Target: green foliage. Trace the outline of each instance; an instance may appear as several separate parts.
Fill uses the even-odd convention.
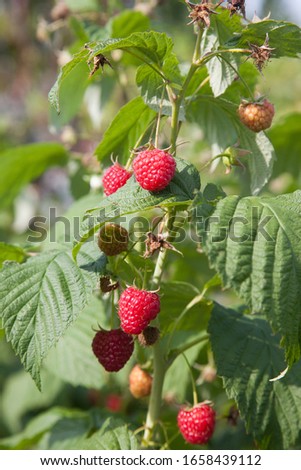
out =
[[[101,142],[94,151],[100,161],[112,155],[119,158],[119,162],[126,162],[132,149],[134,149],[141,135],[155,119],[156,113],[150,109],[143,101],[140,97],[136,97],[121,108],[106,131]]]
[[[48,167],[59,165],[65,165],[67,161],[67,153],[63,146],[55,143],[35,143],[4,150],[0,155],[0,197],[2,206],[6,206],[10,204],[24,186],[42,174]]]
[[[58,340],[83,309],[89,299],[96,282],[97,274],[104,266],[105,260],[101,259],[99,265],[95,265],[96,251],[86,244],[80,260],[80,267],[75,264],[67,251],[59,250],[49,251],[33,257],[23,264],[11,263],[3,268],[0,273],[1,285],[0,291],[2,300],[1,316],[8,340],[10,341],[15,351],[19,356],[25,368],[29,372],[39,388],[41,387],[40,371],[42,360],[47,354],[49,350]]]
[[[272,56],[277,58],[285,56],[290,57],[298,57],[301,46],[301,30],[297,25],[284,21],[267,20],[259,22],[248,24],[239,35],[238,33],[226,44],[230,47],[249,47],[249,44],[255,44],[260,46],[264,43],[267,33],[269,37],[269,47],[274,48]]]
[[[219,273],[226,288],[232,287],[249,306],[252,312],[265,315],[274,331],[280,332],[288,363],[291,365],[300,358],[301,320],[300,316],[301,304],[300,290],[301,272],[301,262],[299,245],[301,233],[300,211],[301,191],[292,194],[275,197],[256,198],[252,197],[240,198],[236,196],[229,196],[221,200],[217,205],[211,219],[207,220],[205,225],[200,223],[198,229],[211,264]]]
[[[294,445],[300,436],[301,404],[301,395],[300,362],[293,367],[283,378],[272,381],[286,368],[283,352],[279,346],[279,338],[273,334],[267,322],[258,315],[254,316],[244,315],[216,304],[213,311],[209,326],[213,351],[217,366],[218,374],[222,376],[226,390],[230,398],[234,398],[237,403],[242,417],[245,421],[247,429],[262,446],[272,449],[287,449]]]
[[[119,14],[113,17],[111,21],[106,25],[111,31],[111,38],[117,38],[126,37],[135,32],[142,32],[150,29],[150,19],[139,11],[125,10]]]
[[[300,437],[301,407],[300,359],[301,353],[301,267],[300,248],[301,230],[301,191],[276,197],[272,195],[258,196],[273,176],[291,172],[292,189],[300,176],[300,115],[295,113],[278,120],[269,132],[252,133],[240,122],[237,109],[243,97],[254,101],[263,85],[258,71],[249,56],[252,43],[261,46],[268,35],[273,58],[297,57],[301,47],[300,27],[287,22],[270,20],[246,23],[239,14],[232,15],[221,5],[210,17],[210,28],[195,22],[196,44],[190,63],[186,59],[186,40],[179,29],[174,37],[178,44],[183,37],[180,53],[169,33],[153,31],[151,18],[134,9],[120,9],[120,1],[105,2],[100,15],[96,0],[65,0],[71,11],[68,20],[47,25],[48,41],[57,47],[65,39],[67,24],[77,39],[67,47],[73,56],[61,69],[49,94],[51,123],[56,130],[71,122],[77,134],[74,146],[70,143],[72,162],[62,145],[51,143],[30,144],[0,153],[0,194],[9,231],[6,243],[0,242],[0,353],[0,388],[3,392],[1,424],[7,427],[2,433],[17,433],[0,441],[0,447],[6,449],[38,448],[43,449],[129,450],[139,448],[142,442],[118,416],[125,414],[128,422],[138,427],[146,422],[143,444],[156,448],[189,448],[176,433],[176,406],[168,404],[191,402],[192,380],[201,385],[199,400],[213,400],[219,416],[227,416],[231,405],[219,380],[208,381],[203,374],[206,364],[215,372],[212,351],[228,397],[236,402],[247,429],[261,448],[278,449],[295,448]],[[47,239],[30,253],[25,236],[13,231],[13,201],[23,187],[37,178],[52,165],[67,165],[63,172],[70,177],[70,195],[76,198],[100,185],[91,155],[92,146],[99,161],[106,164],[111,156],[131,170],[136,148],[151,142],[158,147],[167,149],[175,156],[177,168],[174,178],[163,191],[149,192],[140,187],[133,174],[124,186],[106,198],[98,189],[74,202],[65,215],[65,222],[50,227]],[[126,285],[157,291],[161,300],[161,311],[154,323],[160,330],[160,340],[151,348],[143,348],[135,338],[135,352],[125,368],[117,374],[107,374],[91,352],[92,338],[98,328],[116,328],[119,324],[117,312],[119,295]],[[99,251],[94,236],[105,221],[121,222],[134,238],[127,253],[107,258]],[[134,403],[126,390],[130,368],[136,362],[155,375],[150,399]],[[211,447],[222,448],[228,442],[251,447],[250,440],[245,440],[240,420],[237,430],[229,431],[225,420],[220,420]],[[241,162],[241,168],[224,176],[212,164],[212,174],[201,173],[207,184],[201,193],[199,170],[206,160],[220,162],[226,151],[231,157],[228,170]],[[90,83],[100,92],[99,111],[85,99],[86,110],[75,121]],[[119,282],[119,288],[110,293],[100,293],[99,278],[103,273]],[[109,416],[107,399],[122,392],[117,420]],[[76,398],[73,402],[58,401],[58,395],[67,389],[66,382]],[[236,311],[217,304],[212,298],[229,306],[238,302],[236,294],[247,304]],[[10,362],[14,351],[35,382],[18,369],[18,362]],[[93,402],[98,404],[97,410],[73,410],[74,405],[85,408]],[[113,66],[97,67],[97,60],[104,58]],[[150,258],[145,258],[145,243],[154,252]],[[64,35],[57,40],[57,28],[64,26]],[[140,215],[143,227],[136,230],[136,222]],[[87,143],[92,128],[95,132],[91,144]],[[166,400],[162,414],[162,389]],[[190,150],[178,146],[190,142]],[[177,234],[186,234],[178,244]],[[232,291],[220,291],[221,284]],[[143,412],[148,402],[147,419]],[[172,251],[171,242],[180,253]],[[248,151],[242,157],[239,149]],[[159,21],[159,29],[167,29]],[[18,399],[19,388],[24,395]]]
[[[15,261],[19,263],[21,263],[26,258],[26,254],[25,250],[21,247],[20,246],[7,244],[3,242],[0,242],[0,270],[2,267],[4,262],[7,261]]]
[[[286,116],[269,131],[269,137],[271,140],[276,151],[277,157],[274,170],[274,175],[278,175],[288,171],[294,178],[300,178],[301,168],[300,162],[301,148],[301,144],[299,136],[299,132],[301,127],[301,114],[295,113]]]
[[[48,411],[39,415],[28,424],[24,431],[9,438],[0,440],[0,448],[9,449],[23,449],[38,443],[40,448],[65,450],[64,449],[98,450],[100,449],[113,450],[133,450],[137,449],[137,441],[134,435],[120,419],[102,417],[98,411],[85,412],[60,408],[53,408]]]
[[[236,33],[242,30],[241,21],[238,15],[230,18],[228,11],[223,11],[217,15],[213,15],[211,20],[212,28],[205,30],[203,38],[202,49],[203,56],[204,55],[213,51],[224,45],[232,36],[234,32]],[[239,62],[239,58],[234,55],[227,54],[222,57],[218,56],[213,57],[206,65],[209,74],[211,87],[215,97],[219,96],[224,93],[227,88],[233,81],[236,76],[236,72]]]
[[[80,314],[75,322],[68,329],[66,333],[50,351],[45,361],[45,368],[61,379],[75,386],[81,385],[90,388],[98,389],[105,382],[105,375],[104,370],[100,368],[97,359],[91,353],[91,344],[96,330],[99,330],[99,325],[104,328],[109,327],[104,312],[104,307],[103,303],[95,298],[92,298],[88,304]]]

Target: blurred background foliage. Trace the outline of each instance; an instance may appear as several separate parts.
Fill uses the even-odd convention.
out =
[[[59,117],[49,106],[47,95],[57,76],[58,67],[66,63],[87,41],[88,33],[99,39],[106,37],[106,28],[111,27],[113,36],[118,37],[118,20],[124,25],[129,20],[127,9],[132,8],[141,13],[140,20],[135,27],[137,31],[151,28],[171,34],[175,41],[175,50],[183,62],[190,58],[194,40],[190,30],[183,27],[187,22],[187,11],[184,4],[177,1],[66,0],[62,2],[31,0],[2,0],[0,4],[0,178],[6,178],[6,159],[15,158],[16,170],[22,158],[21,173],[25,159],[28,165],[35,166],[34,149],[30,149],[30,155],[13,149],[22,145],[44,142],[60,142],[68,152],[56,150],[56,158],[51,157],[37,169],[29,168],[29,178],[17,172],[12,176],[24,179],[23,185],[10,195],[0,193],[0,242],[19,244],[33,251],[37,248],[28,244],[27,238],[30,233],[30,219],[36,215],[48,217],[50,207],[56,207],[58,216],[65,212],[75,200],[87,195],[87,207],[92,206],[89,198],[96,199],[101,186],[100,176],[103,168],[93,155],[107,126],[120,107],[137,94],[135,79],[135,63],[128,58],[112,57],[117,62],[118,74],[107,68],[104,75],[97,74],[88,80],[89,69],[87,65],[87,82],[77,80],[75,74],[62,92],[63,111]],[[39,393],[29,375],[25,373],[4,338],[4,333],[0,329],[0,438],[22,431],[32,417],[52,406],[82,408],[100,407],[104,412],[130,416],[129,420],[139,427],[145,418],[146,402],[137,404],[129,394],[126,384],[131,364],[113,378],[101,372],[92,355],[85,368],[90,373],[80,379],[72,376],[72,360],[59,370],[52,364],[58,364],[55,354],[65,354],[63,345],[46,360],[43,393]],[[268,133],[276,149],[278,160],[275,166],[273,177],[265,191],[272,194],[294,191],[301,184],[301,145],[300,141],[301,119],[301,65],[298,59],[278,59],[272,61],[259,79],[257,89],[261,94],[266,94],[275,105],[276,114],[273,126]],[[203,375],[204,366],[214,366],[206,351],[198,347],[189,351],[188,358],[197,364],[194,370],[195,376],[202,388],[201,395],[216,401],[221,417],[217,431],[210,445],[216,449],[250,448],[255,444],[243,431],[243,425],[237,418],[235,409],[222,392],[221,380]],[[199,289],[208,278],[210,271],[202,252],[196,252],[194,243],[186,239],[179,247],[185,258],[171,254],[169,268],[170,279],[184,282],[188,279]],[[165,388],[164,420],[173,423],[177,403],[192,399],[188,370],[184,372],[184,363],[180,370],[174,367],[169,371]],[[301,23],[298,3],[275,0],[255,1],[247,0],[247,17],[251,19],[255,11],[261,18],[272,12],[272,18],[289,20]],[[210,157],[210,149],[198,128],[186,126],[179,139],[187,143],[179,148],[200,169]],[[226,192],[246,193],[246,175],[239,169],[226,176],[221,163],[214,173],[215,182],[222,185]],[[94,312],[107,307],[99,304],[90,306],[86,313],[90,320],[89,325],[98,323]],[[208,168],[202,174],[202,184],[213,179]],[[218,294],[223,296],[223,304],[237,301],[232,295]],[[182,438],[176,438],[171,446],[183,448]],[[78,207],[78,214],[83,215],[85,203]],[[195,267],[202,261],[204,267],[201,273]],[[93,332],[89,330],[85,337],[92,337]],[[68,345],[72,345],[71,331]],[[82,357],[90,352],[82,350]],[[178,388],[179,378],[183,387]]]

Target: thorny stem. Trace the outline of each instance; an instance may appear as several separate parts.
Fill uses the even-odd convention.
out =
[[[173,92],[169,86],[167,86],[168,95],[172,105],[172,110],[171,133],[171,153],[175,153],[176,149],[176,143],[179,131],[179,116],[181,104],[185,97],[186,91],[191,80],[198,67],[199,58],[200,54],[200,48],[201,40],[203,32],[203,28],[200,27],[198,30],[196,42],[193,55],[192,63],[189,70],[181,90],[177,96],[174,96]]]
[[[164,358],[161,342],[157,341],[153,347],[153,368],[154,368],[152,389],[149,402],[149,407],[146,419],[146,425],[143,440],[143,445],[147,447],[151,442],[155,426],[159,420],[161,408],[162,393],[165,375],[167,368],[167,364]],[[192,63],[180,93],[176,96],[171,86],[166,81],[166,89],[172,105],[171,130],[171,153],[176,153],[176,146],[179,130],[179,118],[180,108],[188,86],[194,74],[198,67],[196,63],[200,54],[200,44],[203,30],[200,28],[198,32]],[[159,254],[155,268],[152,281],[152,289],[158,289],[163,274],[163,270],[168,250],[164,249]],[[169,211],[166,227],[168,232],[172,230],[175,212],[175,207]]]

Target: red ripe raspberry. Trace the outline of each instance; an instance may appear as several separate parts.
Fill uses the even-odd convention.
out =
[[[176,166],[176,161],[170,154],[162,150],[154,148],[150,150],[144,150],[138,154],[133,163],[134,173],[137,181],[142,188],[154,192],[163,190],[170,182],[175,174]]]
[[[136,365],[132,370],[129,376],[129,388],[132,395],[137,399],[145,397],[150,395],[151,391],[152,383],[153,380],[150,374],[145,371],[138,366],[140,365]]]
[[[261,102],[249,103],[241,103],[238,109],[238,114],[242,123],[247,127],[255,132],[259,132],[264,130],[270,127],[275,113],[274,105],[265,99]]]
[[[159,296],[155,293],[149,292],[145,290],[140,290],[134,287],[128,287],[121,295],[119,301],[119,309],[118,314],[121,321],[121,327],[125,333],[139,335],[157,315],[160,310],[160,301]]]
[[[129,178],[131,177],[131,173],[123,167],[117,163],[107,169],[104,173],[102,181],[105,195],[107,196],[116,192],[120,187],[124,186]]]
[[[110,394],[106,397],[105,404],[106,408],[110,410],[112,412],[119,412],[122,410],[123,400],[121,396],[116,394]]]
[[[215,425],[215,412],[212,407],[207,404],[199,403],[190,409],[184,408],[180,410],[177,417],[178,425],[180,431],[186,441],[191,444],[199,444],[199,445],[207,443],[211,437],[214,431]]]
[[[134,348],[133,338],[125,333],[120,329],[114,329],[110,331],[101,330],[96,333],[92,343],[92,349],[99,362],[100,362],[107,371],[112,372],[116,372],[123,368],[126,363],[130,358],[133,352]]]

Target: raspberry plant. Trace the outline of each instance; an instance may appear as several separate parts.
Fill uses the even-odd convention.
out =
[[[103,188],[76,201],[66,215],[70,220],[83,215],[79,234],[73,231],[71,242],[59,230],[55,245],[44,244],[36,256],[21,247],[3,244],[1,258],[5,262],[0,273],[1,316],[7,340],[40,390],[47,388],[47,373],[73,384],[113,393],[127,389],[132,366],[152,379],[149,398],[144,398],[138,413],[133,414],[127,406],[130,395],[125,393],[119,418],[108,415],[101,403],[89,412],[52,408],[35,418],[17,437],[2,439],[1,446],[10,448],[34,445],[84,449],[191,448],[201,443],[218,449],[236,427],[240,446],[276,449],[296,448],[300,442],[301,418],[301,251],[301,191],[274,196],[266,190],[276,159],[273,142],[279,151],[278,159],[285,159],[284,142],[290,142],[293,125],[282,126],[283,142],[279,140],[279,131],[269,134],[257,129],[249,129],[240,121],[241,101],[256,103],[262,93],[257,83],[273,61],[283,57],[296,58],[301,48],[300,29],[292,23],[267,19],[246,21],[246,2],[183,2],[183,24],[187,38],[195,41],[191,60],[181,60],[169,32],[152,30],[148,17],[139,11],[127,10],[113,16],[100,28],[70,11],[70,27],[78,39],[72,48],[74,55],[62,68],[49,94],[50,102],[65,124],[70,118],[67,96],[74,96],[80,105],[86,88],[100,88],[105,95],[110,81],[121,88],[125,101],[107,127],[94,151],[103,170]],[[70,155],[61,145],[44,143],[30,145],[18,152],[20,163],[25,155],[38,163],[30,176],[27,172],[19,186],[38,176],[51,162],[64,165]],[[99,251],[102,246],[98,238],[106,224],[119,223],[129,238],[116,253]],[[205,165],[192,155],[202,153],[201,138],[211,151]],[[201,372],[210,369],[214,373],[208,382]],[[199,430],[195,421],[204,410]],[[76,430],[71,440],[69,435],[71,427]],[[142,222],[137,236],[136,221]],[[227,173],[221,178],[220,168]]]

